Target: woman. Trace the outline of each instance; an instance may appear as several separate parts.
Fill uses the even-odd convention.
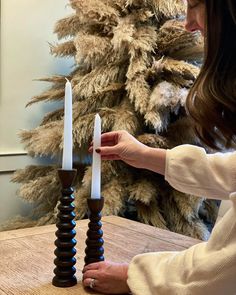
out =
[[[109,262],[94,263],[86,266],[83,271],[83,282],[85,286],[89,286],[102,293],[115,294],[131,292],[138,295],[169,295],[173,294],[182,295],[201,295],[205,294],[224,295],[236,295],[236,152],[207,155],[202,148],[189,145],[178,146],[170,150],[156,149],[148,147],[139,142],[125,131],[109,132],[102,135],[102,147],[97,150],[101,155],[103,159],[114,160],[121,160],[135,167],[148,169],[164,175],[166,180],[175,188],[185,193],[190,193],[199,196],[203,195],[209,198],[230,199],[232,204],[230,209],[215,227],[208,242],[200,243],[182,252],[163,252],[142,254],[134,257],[130,264],[116,264]],[[201,72],[188,96],[186,105],[187,111],[193,122],[197,133],[202,140],[210,146],[217,148],[231,147],[235,144],[236,126],[236,0],[188,0],[188,5],[186,29],[190,31],[200,30],[205,38],[205,60]]]

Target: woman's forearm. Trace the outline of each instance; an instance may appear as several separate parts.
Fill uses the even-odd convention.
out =
[[[166,157],[166,151],[165,149],[155,148],[147,147],[149,148],[146,148],[143,154],[143,160],[142,158],[143,164],[143,168],[146,169],[153,171],[162,175],[166,174],[165,173]]]

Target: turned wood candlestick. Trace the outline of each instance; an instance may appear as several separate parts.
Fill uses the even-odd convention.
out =
[[[59,178],[61,182],[62,188],[61,193],[62,193],[58,207],[59,212],[57,216],[58,220],[56,224],[58,229],[55,234],[57,238],[55,244],[57,248],[54,252],[56,256],[54,263],[57,267],[53,270],[55,275],[53,279],[52,284],[57,287],[69,287],[74,285],[78,282],[75,276],[76,269],[74,266],[76,262],[75,255],[77,250],[73,247],[76,245],[76,241],[74,238],[76,234],[74,228],[76,224],[74,220],[75,216],[73,203],[74,200],[72,184],[76,176],[77,170],[65,170],[59,169],[58,172]]]
[[[87,232],[86,246],[85,253],[86,255],[84,261],[85,261],[85,265],[95,262],[104,261],[104,250],[103,245],[104,241],[102,237],[103,235],[101,217],[101,213],[104,203],[104,198],[102,197],[99,199],[89,199],[87,200],[89,211],[89,217],[90,221],[88,225],[89,228]]]

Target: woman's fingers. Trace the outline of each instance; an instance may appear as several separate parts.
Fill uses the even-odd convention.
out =
[[[110,132],[102,133],[101,135],[101,139],[102,143],[110,142],[114,142],[115,139],[116,141],[119,136],[119,133],[123,131],[112,131]],[[91,141],[90,145],[93,145],[93,141]]]
[[[101,145],[104,146],[111,146],[117,144],[113,141],[101,141]]]
[[[101,139],[107,139],[111,140],[115,138],[113,137],[115,137],[121,132],[119,131],[112,131],[110,132],[106,132],[101,134]]]
[[[104,147],[101,147],[97,149],[96,148],[96,152],[102,155],[103,156],[118,155],[118,151],[117,146],[108,146]]]
[[[125,136],[126,131],[114,131],[110,132],[104,133],[101,135],[101,147],[98,147],[96,150],[97,153],[101,154],[103,160],[120,160],[120,156],[119,155],[121,151],[121,147],[119,143],[122,140],[121,137],[123,135]],[[94,146],[92,145],[88,148],[89,153],[92,153],[94,149]]]
[[[107,139],[109,140],[103,139],[105,140],[101,140],[101,146],[113,146],[117,144],[118,143],[113,140],[111,140]],[[89,150],[88,148],[89,153],[92,153],[93,151],[93,141],[90,145]]]
[[[92,278],[88,278],[83,280],[83,284],[85,287],[89,287],[91,283]]]
[[[97,289],[95,288],[99,287],[99,281],[93,278],[85,278],[87,279],[83,280],[83,285],[86,287],[92,287],[92,289]]]
[[[103,133],[101,136],[101,141],[102,145],[106,143],[106,142],[110,142],[114,144],[116,144],[118,141],[119,137],[119,133],[120,132],[115,131],[111,132]]]
[[[94,278],[94,279],[98,278],[98,270],[88,270],[84,272],[83,275],[83,280],[90,278]]]
[[[88,265],[83,269],[83,284],[85,287],[89,287],[103,294],[125,294],[129,292],[129,288],[127,284],[127,278],[128,264],[121,264],[109,262],[103,261],[105,262],[100,262]]]
[[[96,263],[91,263],[85,266],[84,267],[83,272],[82,270],[83,273],[89,270],[98,270],[99,268],[99,264],[100,266],[99,262],[94,262]]]
[[[82,272],[83,274],[83,285],[86,287],[93,287],[91,288],[96,289],[99,284],[98,285],[99,281],[98,279],[99,273],[99,263],[92,263],[85,266]]]
[[[114,146],[114,143],[112,142],[106,142],[101,144],[103,145],[101,146]],[[88,150],[89,153],[92,153],[93,151],[93,147],[94,149],[93,145],[91,145]]]
[[[111,156],[116,155],[115,150],[116,152],[116,147],[110,147],[106,146],[108,147],[100,147],[96,149],[96,152],[102,155],[103,156],[107,156],[107,155]],[[93,151],[93,147],[91,147],[88,149],[89,153],[92,153]]]
[[[115,155],[111,155],[103,156],[102,154],[101,159],[104,160],[121,160],[119,156]]]
[[[117,144],[112,141],[103,141],[105,142],[101,142],[101,146],[115,146],[113,145]],[[90,148],[93,148],[93,144],[90,144]]]

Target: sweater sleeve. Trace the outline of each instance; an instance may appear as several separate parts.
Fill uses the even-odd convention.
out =
[[[207,154],[204,149],[196,146],[188,145],[181,145],[167,151],[166,158],[165,179],[169,182],[171,186],[180,191],[185,193],[217,199],[228,199],[229,194],[236,191],[236,152],[223,153]]]
[[[143,254],[134,257],[129,266],[128,273],[128,284],[133,295],[203,295],[208,294],[221,295],[225,294],[230,295],[236,295],[236,285],[235,283],[236,269],[236,195],[231,197],[233,202],[233,206],[215,227],[208,242],[203,242],[195,245],[186,250],[179,252],[162,252]]]

